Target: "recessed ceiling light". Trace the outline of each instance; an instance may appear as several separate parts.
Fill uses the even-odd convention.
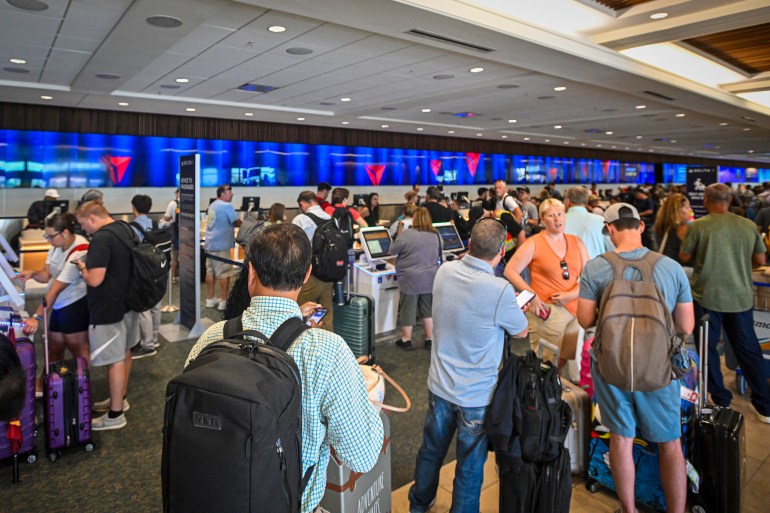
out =
[[[615,149],[617,148],[617,146],[613,146],[610,148]]]
[[[615,133],[612,131],[606,131],[605,134],[608,135],[612,135]]]
[[[743,128],[743,131],[749,131],[752,129],[750,128],[746,127],[748,128]]]
[[[753,154],[754,152],[754,150],[748,150],[749,155],[750,154]]]
[[[349,123],[348,121],[344,121],[340,123],[343,125],[348,125]]]
[[[721,122],[723,123],[719,123],[719,126],[728,126],[728,123],[726,122]]]
[[[255,114],[252,112],[245,112],[244,115],[248,117],[251,117]]]
[[[350,102],[351,100],[351,98],[345,97],[339,99],[341,100],[339,101],[344,102]]]
[[[474,73],[479,73],[485,70],[484,69],[483,67],[475,67],[470,69],[469,68],[469,72]]]
[[[581,146],[586,146],[586,143],[581,143]]]
[[[641,139],[644,137],[640,135],[638,135],[637,134],[636,139]]]
[[[54,98],[51,96],[44,95],[39,97],[43,100],[51,100]]]
[[[286,27],[281,26],[277,25],[272,26],[268,27],[268,29],[270,32],[277,33],[285,32],[286,31]]]
[[[510,119],[509,118],[508,123],[514,124],[512,123],[517,123],[517,120],[515,119]]]
[[[189,81],[189,79],[185,78],[179,78],[175,79],[175,82],[180,83],[188,83]]]
[[[27,62],[26,60],[17,58],[13,58],[9,59],[10,62],[16,64],[26,64]]]
[[[600,144],[595,145],[598,147],[602,147],[602,145]]]
[[[646,107],[646,105],[637,105],[635,108],[639,110],[647,108]]]
[[[476,136],[480,136],[479,137],[483,136],[483,133],[477,133]]]
[[[297,121],[303,121],[306,119],[303,117],[297,117],[297,119],[296,117]]]
[[[121,106],[126,107],[124,106],[129,106],[129,103],[127,102],[119,102],[118,105]]]
[[[557,86],[556,88],[555,86],[553,90],[559,92],[566,90],[566,87],[564,86]]]
[[[418,131],[422,131],[425,129],[421,127],[419,127],[415,129]]]
[[[650,15],[650,19],[657,20],[664,19],[669,16],[669,13],[665,12],[658,12]]]
[[[678,141],[674,139],[670,141],[672,144],[677,142]]]
[[[420,110],[422,111],[420,112],[427,113],[431,112],[431,108],[424,108]]]
[[[554,125],[554,127],[552,128],[557,129],[561,129],[562,127],[562,125]]]
[[[523,139],[524,141],[528,141],[531,139],[528,137],[524,137]]]
[[[189,107],[185,109],[187,110],[185,111],[190,112],[195,112],[196,110],[196,108]]]
[[[502,139],[506,139],[509,137],[506,135],[502,135],[501,137]]]
[[[545,139],[545,142],[548,143],[550,142],[550,139]]]
[[[562,143],[566,145],[570,143],[568,141],[564,141],[564,142]]]
[[[388,124],[385,124],[381,125],[381,128],[389,128],[389,125]]]
[[[680,118],[687,116],[686,115],[685,113],[684,113],[678,113],[674,116]]]
[[[451,130],[447,132],[450,134],[454,134],[456,132],[452,130]]]
[[[146,18],[146,22],[151,25],[155,27],[162,28],[175,28],[180,26],[184,23],[179,19],[171,16],[161,15],[157,15]]]
[[[42,11],[48,9],[48,5],[38,0],[8,0],[8,3],[14,7],[25,10],[30,11]]]

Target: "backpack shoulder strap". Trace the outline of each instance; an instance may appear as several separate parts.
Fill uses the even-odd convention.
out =
[[[291,345],[303,332],[309,328],[301,318],[295,317],[291,317],[279,326],[270,338],[270,344],[284,351],[286,351]]]
[[[115,221],[104,226],[104,228],[111,232],[123,245],[129,249],[131,249],[140,243],[138,236],[128,223],[121,221]],[[118,226],[122,226],[126,229],[123,234],[120,233],[113,228],[113,225]],[[125,231],[129,232],[127,237]]]
[[[320,218],[314,214],[305,212],[307,213],[303,213],[308,217],[315,223],[317,227],[319,227],[327,220],[324,220]]]
[[[650,251],[642,258],[638,260],[628,260],[621,257],[613,251],[600,255],[611,264],[614,274],[614,279],[618,279],[622,280],[625,271],[628,267],[632,267],[638,269],[642,276],[641,281],[648,281],[652,279],[652,271],[653,267],[661,255]]]
[[[242,316],[237,316],[237,317],[227,320],[223,328],[223,338],[227,339],[232,338],[243,331]]]

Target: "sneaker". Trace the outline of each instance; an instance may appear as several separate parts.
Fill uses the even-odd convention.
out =
[[[205,303],[205,307],[210,308],[217,308],[220,302],[220,300],[216,298],[212,298],[214,299],[206,299]]]
[[[770,416],[765,416],[763,415],[755,408],[753,404],[751,404],[751,409],[755,414],[759,422],[766,424],[770,424]]]
[[[431,350],[432,346],[432,339],[425,339],[423,348],[426,350]]]
[[[218,303],[218,310],[220,311],[224,311],[226,307],[226,300],[223,300]]]
[[[144,347],[138,346],[131,349],[131,355],[132,360],[135,360],[143,358],[157,355],[157,350],[153,347]]]
[[[118,417],[112,418],[109,417],[109,413],[105,413],[105,414],[93,420],[91,428],[93,431],[114,430],[124,428],[128,423],[124,414],[119,415]]]
[[[403,341],[405,340],[400,339],[396,341],[396,345],[402,349],[406,351],[410,351],[414,349],[412,345],[411,340]]]
[[[110,398],[106,399],[92,404],[92,410],[95,412],[108,412],[110,407]],[[124,397],[122,408],[123,412],[130,410],[130,405],[128,401]]]
[[[158,349],[160,347],[160,343],[157,341],[155,342],[154,342],[152,347],[155,349]]]
[[[176,284],[178,282],[178,278],[177,277],[173,277],[172,280],[172,284]]]

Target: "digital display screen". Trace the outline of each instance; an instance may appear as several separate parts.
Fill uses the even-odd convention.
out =
[[[368,249],[367,254],[373,259],[382,258],[388,256],[390,251],[391,239],[387,229],[382,227],[371,229],[362,229],[360,232],[360,240]]]
[[[458,232],[453,224],[449,223],[434,223],[433,225],[436,229],[441,237],[443,242],[443,251],[452,251],[464,249],[464,246]]]

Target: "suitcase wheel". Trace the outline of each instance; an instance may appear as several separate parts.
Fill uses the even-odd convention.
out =
[[[592,493],[597,493],[599,489],[599,486],[597,482],[593,481],[588,481],[586,484],[586,489]]]
[[[747,391],[747,385],[745,377],[741,374],[736,374],[736,386],[739,394],[741,395],[745,395]]]
[[[52,451],[48,453],[48,458],[51,462],[55,462],[58,459],[59,455],[58,451]]]
[[[32,453],[27,456],[27,463],[31,464],[36,462],[37,460],[37,455],[33,453]]]
[[[88,442],[84,447],[85,451],[87,452],[91,452],[95,449],[95,445],[91,442]]]
[[[691,508],[692,513],[706,513],[705,509],[698,505],[693,505],[692,510]]]

